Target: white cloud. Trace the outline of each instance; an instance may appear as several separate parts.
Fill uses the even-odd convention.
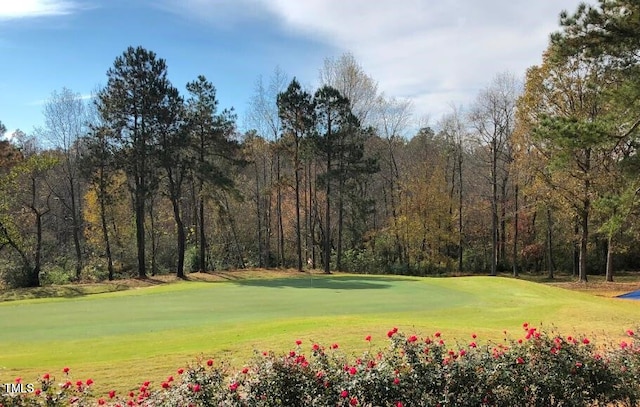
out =
[[[73,1],[61,0],[0,0],[0,20],[5,19],[12,19],[58,15],[70,14],[76,6]]]
[[[581,0],[542,0],[533,2],[525,0],[458,0],[438,1],[416,0],[373,1],[367,0],[260,0],[292,30],[352,53],[370,75],[379,82],[379,88],[389,95],[412,98],[418,115],[430,114],[433,119],[450,110],[450,104],[468,104],[473,100],[478,90],[486,86],[496,74],[507,71],[522,77],[527,67],[540,62],[542,53],[547,46],[549,34],[558,29],[558,17],[563,8],[573,12]]]
[[[260,0],[149,0],[150,5],[178,15],[182,15],[213,23],[222,27],[231,27],[237,23],[252,19],[263,18],[268,10],[262,5]]]
[[[49,102],[51,100],[48,98],[46,99],[41,99],[35,100],[29,103],[28,102],[28,106],[42,106]],[[92,99],[96,96],[92,94],[80,94],[79,97],[80,100],[88,100]]]
[[[14,134],[15,134],[18,129],[10,129],[12,130],[7,130],[2,138],[0,138],[2,140],[13,141],[15,138]]]

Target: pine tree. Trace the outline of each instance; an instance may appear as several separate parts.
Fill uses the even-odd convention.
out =
[[[140,47],[129,47],[123,54],[115,59],[113,67],[108,70],[107,75],[108,81],[106,87],[98,93],[97,108],[102,120],[109,129],[108,133],[113,139],[113,143],[116,147],[116,163],[128,176],[128,185],[132,198],[135,217],[138,266],[138,274],[140,278],[146,278],[145,235],[145,216],[148,202],[158,189],[158,175],[156,157],[158,139],[161,129],[163,111],[169,102],[169,92],[173,89],[167,77],[167,66],[164,59],[158,58],[155,53]]]

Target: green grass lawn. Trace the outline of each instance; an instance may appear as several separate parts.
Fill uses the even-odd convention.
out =
[[[386,331],[394,326],[409,334],[430,335],[439,329],[454,347],[455,339],[465,344],[472,332],[482,340],[502,341],[504,329],[513,338],[520,337],[522,321],[566,333],[587,334],[608,341],[623,337],[625,329],[637,327],[640,320],[640,302],[601,297],[527,281],[495,277],[421,278],[353,275],[303,275],[295,273],[289,277],[270,279],[241,279],[223,282],[182,282],[97,294],[0,302],[0,384],[20,376],[28,383],[47,371],[60,377],[63,366],[71,367],[74,379],[94,378],[98,394],[113,388],[123,391],[147,379],[157,383],[178,368],[200,356],[228,362],[238,368],[253,355],[254,350],[287,350],[292,348],[296,339],[302,339],[308,348],[313,340],[328,345],[337,341],[347,352],[359,352],[366,349],[365,335],[372,334],[374,347],[386,346]]]

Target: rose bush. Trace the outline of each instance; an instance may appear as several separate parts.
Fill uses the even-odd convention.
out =
[[[59,407],[101,405],[114,407],[141,406],[386,406],[400,407],[421,406],[574,406],[640,405],[640,346],[635,344],[635,332],[627,329],[627,339],[614,348],[594,345],[591,338],[567,336],[541,331],[525,322],[521,338],[506,338],[500,343],[484,342],[481,346],[473,333],[468,341],[448,342],[438,332],[422,338],[415,335],[406,336],[395,328],[388,331],[389,347],[379,350],[371,349],[357,358],[348,358],[335,343],[327,348],[316,343],[309,344],[309,354],[304,353],[305,344],[299,339],[288,353],[280,354],[269,352],[259,353],[240,370],[232,372],[211,360],[198,360],[155,386],[148,382],[142,383],[137,390],[123,395],[112,391],[104,395],[93,395],[91,379],[72,381],[68,367],[62,371],[63,379],[56,381],[50,373],[43,375],[36,390],[29,394],[0,394],[0,407],[27,406],[44,406]],[[372,341],[369,334],[363,340]]]

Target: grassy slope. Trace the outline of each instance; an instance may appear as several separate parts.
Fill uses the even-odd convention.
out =
[[[297,338],[329,344],[338,341],[346,350],[365,350],[364,335],[374,335],[374,346],[384,346],[385,332],[394,325],[406,332],[428,335],[439,329],[448,337],[464,340],[473,332],[486,339],[501,340],[503,328],[519,336],[522,321],[556,327],[562,332],[595,334],[599,337],[614,339],[640,320],[640,302],[607,298],[519,280],[484,277],[465,277],[441,279],[421,279],[402,277],[296,275],[284,278],[239,280],[224,282],[187,282],[71,298],[35,299],[0,303],[0,384],[21,375],[25,380],[33,380],[44,371],[59,372],[63,366],[72,366],[75,378],[92,377],[97,383],[99,393],[113,387],[120,390],[146,379],[156,382],[199,355],[227,360],[237,367],[249,358],[254,350],[287,350]]]

